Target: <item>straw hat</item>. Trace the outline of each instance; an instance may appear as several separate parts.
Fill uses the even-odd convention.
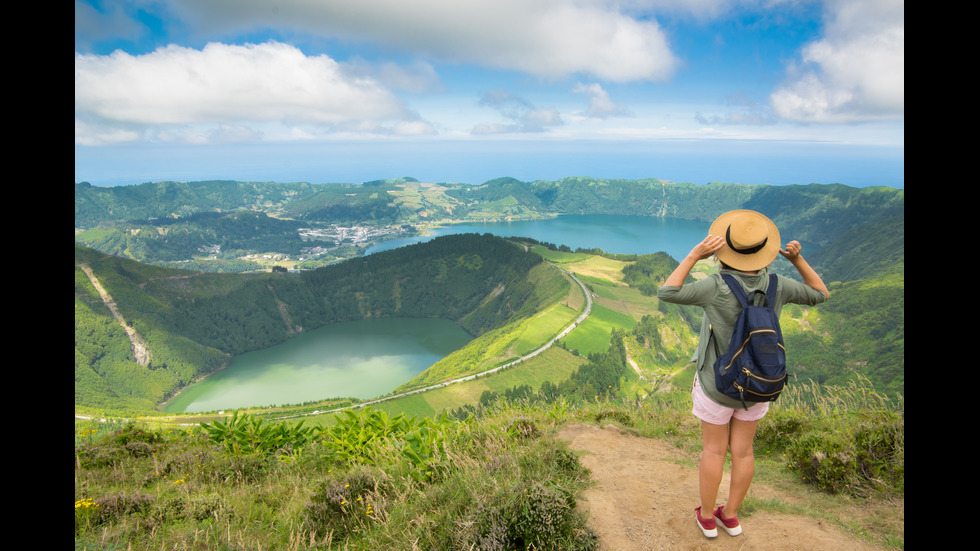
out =
[[[718,217],[712,224],[709,231],[709,235],[719,235],[725,237],[726,244],[715,253],[716,257],[728,266],[740,271],[756,271],[768,266],[776,257],[779,251],[781,242],[778,228],[769,218],[762,214],[751,210],[733,210]]]

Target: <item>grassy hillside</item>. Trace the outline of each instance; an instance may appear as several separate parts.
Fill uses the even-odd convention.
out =
[[[76,424],[75,515],[75,549],[333,549],[597,549],[599,533],[586,511],[582,493],[595,488],[591,473],[560,435],[565,427],[618,425],[623,432],[644,439],[660,439],[675,451],[674,467],[695,480],[700,431],[682,402],[683,390],[662,392],[641,401],[616,399],[539,401],[534,398],[497,399],[463,422],[444,416],[413,417],[370,409],[337,415],[330,423],[274,423],[244,415],[194,428],[155,428],[137,424]],[[904,547],[904,514],[874,515],[874,510],[904,511],[904,407],[877,396],[869,388],[810,387],[789,392],[774,408],[758,436],[756,487],[777,488],[749,495],[740,512],[743,523],[788,515],[797,528],[811,521],[820,534],[844,533],[837,545],[850,541],[867,549],[900,549]],[[697,490],[692,486],[687,500],[677,505],[663,501],[668,516],[687,518]],[[834,549],[813,540],[791,539],[786,541],[803,548]],[[702,538],[691,522],[687,542],[695,546]],[[620,519],[630,515],[628,506],[621,508]]]
[[[341,413],[321,413],[330,403],[266,409],[221,416],[149,417],[140,422],[76,422],[76,548],[421,549],[596,549],[599,533],[585,510],[584,492],[595,490],[592,474],[560,435],[568,426],[616,424],[630,436],[664,441],[684,459],[676,460],[695,480],[700,430],[689,412],[690,358],[700,314],[656,300],[655,289],[676,262],[662,255],[626,260],[533,247],[531,252],[499,239],[522,258],[540,258],[520,277],[534,287],[514,302],[496,302],[496,285],[469,311],[510,313],[435,373],[438,379],[471,372],[520,354],[546,339],[584,307],[585,297],[552,264],[587,282],[596,313],[546,352],[500,373]],[[776,489],[750,495],[739,516],[746,520],[785,514],[820,525],[820,532],[841,531],[855,543],[879,550],[904,548],[904,267],[897,262],[867,278],[834,283],[832,300],[813,308],[784,308],[782,320],[794,379],[761,426],[757,439],[757,484]],[[294,296],[274,275],[193,274],[141,265],[76,249],[76,265],[100,266],[112,290],[128,290],[143,309],[162,308],[176,297],[207,303],[210,296],[234,296],[253,285]],[[110,335],[111,314],[76,267],[76,350],[80,302]],[[454,253],[455,262],[429,266],[435,278],[445,270],[473,270],[477,259]],[[390,289],[401,278],[385,276],[380,266],[350,267],[353,282],[372,272]],[[359,302],[357,311],[383,311],[388,293]],[[704,261],[693,272],[697,278],[718,268]],[[113,342],[129,344],[120,327]],[[691,522],[692,546],[702,540]],[[874,514],[886,509],[900,514]]]
[[[305,273],[211,274],[167,269],[141,264],[76,246],[75,333],[76,407],[135,411],[150,410],[184,385],[225,365],[232,355],[272,346],[299,332],[332,323],[374,317],[438,317],[454,320],[476,337],[527,318],[566,292],[568,283],[556,270],[538,269],[542,257],[504,240],[488,236],[464,235],[444,238]],[[141,363],[135,351],[139,342],[149,351],[149,360]],[[97,283],[112,301],[113,313],[96,287]]]

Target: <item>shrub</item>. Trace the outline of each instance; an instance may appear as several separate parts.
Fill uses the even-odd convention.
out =
[[[100,524],[117,521],[122,518],[129,515],[147,513],[154,502],[154,496],[141,493],[128,494],[120,493],[102,497],[95,500],[97,512],[95,523]]]
[[[832,494],[856,487],[857,480],[856,457],[851,440],[845,436],[820,432],[807,434],[792,443],[789,447],[789,453],[793,463],[799,470],[804,480]]]
[[[364,529],[379,518],[379,505],[382,496],[379,486],[379,481],[374,477],[365,473],[351,473],[339,479],[330,479],[321,483],[304,509],[304,523],[308,531],[314,533],[319,537],[325,537],[333,541],[338,541]]]
[[[515,438],[522,439],[536,438],[540,434],[534,422],[527,418],[519,418],[511,422],[507,430],[508,434]]]
[[[891,488],[904,495],[904,417],[891,416],[874,422],[863,423],[854,433],[857,467],[865,484],[879,489]]]
[[[469,528],[458,543],[460,548],[488,551],[523,550],[586,550],[596,548],[597,539],[587,526],[583,517],[575,512],[576,502],[574,497],[567,489],[556,485],[534,482],[509,500],[495,500],[493,505],[482,502],[473,505],[465,523]]]
[[[216,421],[212,423],[202,423],[201,427],[207,432],[209,438],[225,447],[227,451],[236,454],[290,454],[303,448],[310,440],[314,433],[313,427],[304,427],[303,421],[295,425],[287,423],[266,423],[259,417],[242,414],[236,411],[227,421]]]
[[[521,548],[548,549],[546,548],[565,549],[563,545],[568,538],[572,521],[571,514],[575,507],[574,497],[566,490],[559,487],[548,486],[536,481],[524,494],[512,513],[510,527],[513,539]]]
[[[904,417],[897,414],[879,414],[858,423],[853,423],[830,430],[825,426],[806,433],[791,442],[786,448],[793,466],[798,469],[806,482],[813,484],[830,493],[845,493],[858,496],[866,496],[876,491],[904,494]]]

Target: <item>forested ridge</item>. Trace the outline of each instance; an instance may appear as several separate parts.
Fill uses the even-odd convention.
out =
[[[563,214],[611,214],[709,220],[730,209],[747,208],[768,214],[786,235],[791,235],[811,251],[831,246],[849,232],[858,231],[872,241],[856,252],[850,238],[844,248],[826,250],[828,264],[850,279],[871,273],[864,259],[883,256],[867,252],[867,247],[896,247],[895,239],[903,240],[904,210],[904,190],[889,188],[856,188],[838,184],[777,186],[711,183],[699,185],[652,179],[635,180],[570,177],[558,180],[526,182],[504,177],[478,185],[441,183],[425,185],[410,177],[356,184],[263,183],[220,181],[183,183],[163,182],[105,188],[78,182],[75,186],[76,243],[143,262],[202,270],[233,271],[255,270],[261,267],[247,256],[262,253],[279,253],[301,267],[310,268],[361,254],[372,238],[360,243],[334,231],[339,226],[358,225],[378,231],[414,233],[423,224],[523,218],[530,219]],[[876,223],[883,231],[870,234],[863,229]]]
[[[224,366],[231,356],[278,344],[297,332],[337,322],[380,317],[437,317],[455,320],[474,337],[516,318],[533,314],[548,297],[541,297],[527,273],[542,262],[541,257],[515,244],[493,236],[468,234],[446,237],[302,273],[211,274],[165,269],[102,254],[76,245],[75,325],[76,359],[76,406],[151,407],[195,378]],[[154,356],[148,367],[140,366],[133,360],[127,338],[79,267],[83,263],[90,267],[116,303],[126,322],[150,343]]]

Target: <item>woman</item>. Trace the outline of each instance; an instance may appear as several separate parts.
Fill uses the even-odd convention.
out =
[[[748,491],[754,472],[753,441],[758,421],[768,412],[769,402],[746,403],[727,397],[715,388],[713,364],[715,359],[727,350],[741,306],[721,277],[721,273],[732,274],[750,297],[755,290],[767,291],[769,280],[766,268],[781,253],[798,271],[804,283],[778,276],[776,302],[772,306],[778,315],[784,303],[814,305],[829,299],[829,291],[821,279],[802,257],[800,242],[792,241],[781,250],[779,231],[769,218],[751,210],[735,210],[722,215],[711,224],[708,237],[694,247],[658,290],[658,298],[673,303],[701,306],[704,312],[698,347],[693,359],[697,364],[697,374],[692,392],[693,414],[702,420],[703,448],[699,476],[700,506],[695,509],[698,525],[706,537],[716,537],[718,523],[730,535],[739,535],[742,530],[737,518],[738,510]],[[684,283],[694,264],[713,255],[721,262],[721,272],[689,284]],[[725,457],[730,450],[732,458],[729,494],[725,505],[714,507],[722,477]]]

